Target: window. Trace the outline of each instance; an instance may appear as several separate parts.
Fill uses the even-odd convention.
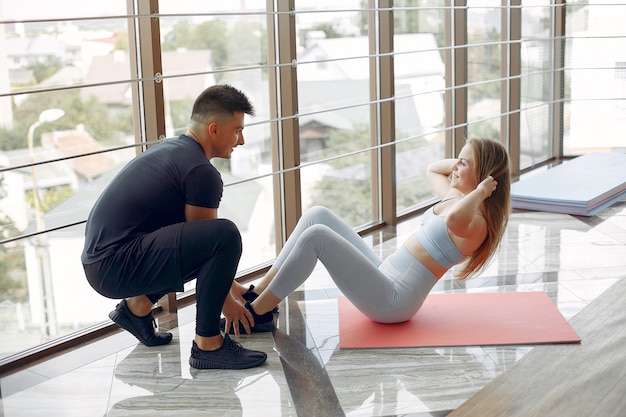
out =
[[[372,211],[372,171],[370,151],[371,143],[371,131],[369,87],[373,78],[369,64],[369,31],[367,25],[367,12],[343,3],[315,6],[311,2],[295,1],[295,14],[297,95],[299,130],[299,157],[304,166],[301,170],[301,202],[303,211],[316,204],[328,207],[354,226],[371,222],[374,215]]]
[[[132,20],[124,18],[127,12],[123,1],[106,2],[96,7],[76,7],[69,10],[59,0],[38,8],[26,3],[4,2],[4,15],[0,17],[0,79],[0,135],[1,139],[0,210],[3,243],[0,249],[0,296],[3,332],[2,357],[103,321],[111,305],[111,300],[106,300],[94,292],[86,282],[80,261],[83,238],[83,223],[99,191],[123,164],[135,155],[135,142],[132,100],[129,91],[136,82],[128,54]]]
[[[434,197],[425,176],[427,164],[435,160],[445,157],[445,67],[444,62],[446,1],[405,1],[393,3],[399,8],[394,14],[394,57],[395,123],[395,137],[397,144],[395,148],[397,192],[397,210],[402,211],[421,204]]]
[[[501,80],[504,63],[502,61],[502,48],[506,47],[502,42],[501,17],[502,9],[499,1],[471,0],[467,4],[467,80],[468,84],[467,93],[468,137],[501,138],[500,120],[502,101]]]
[[[521,57],[520,128],[520,164],[522,168],[528,168],[553,156],[553,143],[552,136],[555,74],[552,65],[554,58],[553,24],[555,16],[553,7],[548,0],[523,1],[524,7],[521,12],[521,34],[520,53]]]
[[[565,78],[564,154],[575,155],[593,151],[612,151],[623,152],[624,144],[620,134],[626,127],[626,119],[623,112],[626,96],[623,86],[623,79],[619,77],[620,72],[616,70],[616,62],[626,61],[626,40],[623,29],[619,23],[626,17],[626,4],[615,1],[597,3],[581,2],[568,2],[567,11],[566,34]]]

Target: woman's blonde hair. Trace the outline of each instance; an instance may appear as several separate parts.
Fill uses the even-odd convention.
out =
[[[510,173],[510,162],[507,149],[501,143],[494,140],[481,138],[474,138],[467,141],[473,152],[476,164],[476,177],[479,183],[490,175],[498,182],[496,188],[490,197],[484,200],[482,211],[487,224],[487,236],[479,248],[471,254],[458,275],[458,279],[465,279],[482,271],[497,251],[508,222],[509,214],[511,210],[510,195],[511,178]]]

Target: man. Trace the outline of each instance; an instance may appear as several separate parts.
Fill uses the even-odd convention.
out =
[[[86,224],[84,249],[81,258],[89,284],[103,296],[123,299],[109,316],[115,323],[132,334],[147,347],[171,342],[171,333],[155,332],[151,310],[154,303],[166,293],[184,290],[182,285],[196,277],[196,330],[189,362],[193,368],[243,369],[258,366],[266,360],[266,353],[246,349],[222,333],[219,326],[221,309],[232,285],[234,290],[238,285],[233,281],[242,251],[241,237],[237,228],[230,220],[217,218],[223,187],[220,174],[210,162],[213,157],[230,158],[235,147],[243,144],[244,114],[254,115],[253,106],[242,92],[228,85],[216,85],[208,88],[198,96],[193,106],[189,127],[186,133],[156,145],[129,162],[111,182],[94,205]],[[229,314],[229,320],[254,323],[254,316],[244,309]]]

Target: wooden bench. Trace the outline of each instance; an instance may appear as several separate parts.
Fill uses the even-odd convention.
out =
[[[582,340],[581,344],[537,346],[509,369],[497,377],[476,394],[451,413],[447,417],[471,416],[476,417],[556,416],[563,417],[593,416],[610,417],[626,417],[626,278],[622,278],[569,321]]]

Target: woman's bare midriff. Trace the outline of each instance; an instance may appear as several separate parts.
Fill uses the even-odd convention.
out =
[[[414,233],[404,242],[404,246],[409,252],[414,257],[428,269],[434,274],[437,279],[441,278],[448,270],[438,264],[424,248],[418,240]]]

